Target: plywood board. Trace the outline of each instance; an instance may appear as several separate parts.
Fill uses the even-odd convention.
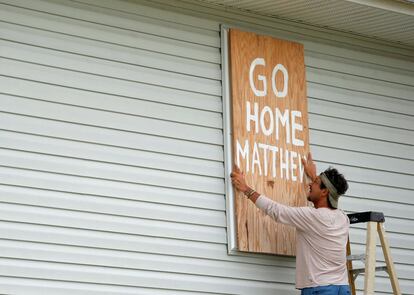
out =
[[[300,158],[308,154],[309,144],[307,101],[303,45],[230,28],[229,35],[230,80],[232,107],[233,160],[246,175],[247,182],[260,193],[265,195],[280,203],[292,206],[306,206],[305,178]],[[291,227],[278,224],[262,213],[240,193],[235,192],[238,249],[242,251],[279,254],[291,256],[295,255],[295,230]]]

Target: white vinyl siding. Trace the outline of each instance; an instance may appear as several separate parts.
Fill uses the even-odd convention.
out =
[[[227,255],[221,86],[220,24],[233,25],[304,43],[308,92],[311,148],[320,170],[330,165],[337,167],[350,181],[350,190],[342,200],[342,207],[349,212],[370,210],[385,212],[386,227],[403,294],[414,294],[414,96],[414,66],[412,50],[342,33],[333,34],[325,30],[230,10],[224,11],[217,6],[190,1],[35,0],[0,0],[0,294],[7,294],[255,294],[294,294],[294,259],[267,255]],[[362,252],[365,241],[364,225],[355,225],[351,234],[353,252]],[[378,294],[391,294],[387,275],[379,273],[376,279]],[[362,288],[362,280],[358,277],[358,287]]]

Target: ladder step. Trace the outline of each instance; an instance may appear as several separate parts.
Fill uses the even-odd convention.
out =
[[[365,222],[385,222],[385,218],[383,213],[381,212],[376,212],[371,211],[367,212],[364,212],[347,214],[351,224]]]
[[[348,261],[359,260],[364,261],[365,259],[365,254],[361,254],[357,255],[349,255],[346,257]]]
[[[356,268],[358,269],[354,269],[350,270],[351,273],[356,276],[360,274],[365,272],[365,268]],[[387,266],[377,266],[379,267],[375,267],[375,271],[387,271]]]

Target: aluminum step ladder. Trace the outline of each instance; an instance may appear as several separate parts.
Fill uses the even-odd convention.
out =
[[[367,222],[367,234],[365,254],[359,255],[351,255],[351,250],[349,238],[348,237],[347,250],[347,263],[349,284],[351,289],[352,295],[356,295],[355,284],[355,280],[359,274],[364,273],[365,275],[364,288],[364,295],[374,295],[375,271],[386,271],[389,275],[394,295],[401,295],[400,289],[394,266],[385,232],[383,225],[385,218],[383,212],[374,212],[370,211],[366,212],[348,214],[351,224],[358,223]],[[375,231],[377,231],[380,238],[381,245],[385,261],[387,266],[382,266],[376,267],[376,235]],[[365,268],[355,269],[354,270],[352,262],[354,260],[360,260],[365,261]]]

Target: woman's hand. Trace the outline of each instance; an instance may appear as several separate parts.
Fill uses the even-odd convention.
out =
[[[235,165],[233,171],[230,175],[231,177],[232,183],[237,190],[242,192],[244,193],[250,189],[245,180],[245,176],[243,172]]]
[[[307,158],[308,159],[302,158],[302,163],[304,167],[304,170],[307,176],[313,181],[316,179],[317,175],[316,170],[316,166],[313,160],[311,153],[309,151]]]

